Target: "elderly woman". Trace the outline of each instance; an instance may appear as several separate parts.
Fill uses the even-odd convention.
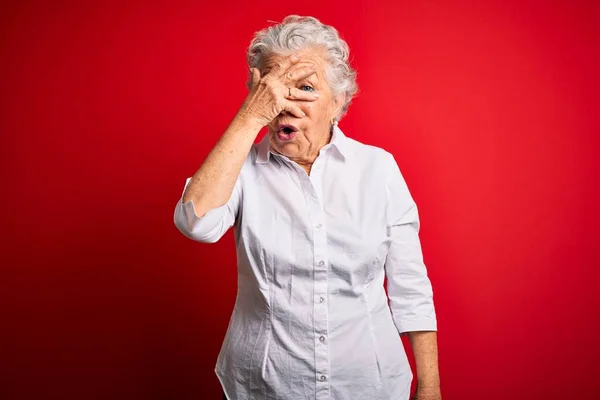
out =
[[[347,137],[338,126],[356,92],[355,71],[350,67],[348,46],[335,29],[311,17],[288,16],[282,23],[257,32],[248,50],[249,94],[231,123],[196,173],[188,179],[174,214],[175,225],[187,238],[206,243],[216,242],[234,225],[237,254],[238,296],[215,369],[226,397],[231,400],[286,399],[383,400],[408,400],[413,376],[399,335],[408,334],[416,362],[418,400],[440,399],[436,336],[437,325],[431,284],[424,266],[418,234],[418,211],[392,154]],[[255,145],[258,133],[266,126],[269,132]],[[387,276],[387,294],[383,284]]]

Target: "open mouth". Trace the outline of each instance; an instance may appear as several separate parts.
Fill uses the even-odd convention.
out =
[[[293,139],[298,129],[292,125],[282,124],[278,125],[276,129],[276,133],[280,140],[286,141],[291,140]]]
[[[282,132],[285,134],[290,134],[296,132],[297,132],[297,128],[291,125],[279,125],[277,128],[277,133]]]

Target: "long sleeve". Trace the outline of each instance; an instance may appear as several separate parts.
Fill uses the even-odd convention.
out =
[[[204,216],[198,217],[195,211],[193,203],[191,200],[184,204],[182,200],[185,190],[192,177],[186,179],[185,185],[180,198],[175,208],[174,217],[174,223],[181,233],[192,240],[205,243],[215,243],[221,238],[234,223],[237,215],[241,200],[241,181],[239,176],[230,197],[226,204],[208,211]]]
[[[388,296],[394,322],[400,334],[412,331],[437,331],[437,322],[433,298],[433,291],[424,262],[419,237],[419,219],[417,207],[411,196],[405,181],[393,156],[390,153],[390,161],[386,186],[387,206],[386,214],[387,222],[387,231],[391,242],[385,265]]]

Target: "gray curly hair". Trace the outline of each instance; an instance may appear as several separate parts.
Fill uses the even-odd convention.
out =
[[[327,57],[326,78],[333,95],[344,94],[344,104],[336,120],[340,120],[346,112],[358,89],[356,81],[356,72],[349,64],[349,47],[334,27],[324,24],[314,17],[306,16],[291,15],[284,18],[281,23],[256,32],[247,52],[247,62],[249,68],[259,68],[266,57],[274,54],[283,55],[308,47],[315,46],[323,47],[326,51]],[[252,83],[252,76],[249,72],[247,86],[250,90]]]

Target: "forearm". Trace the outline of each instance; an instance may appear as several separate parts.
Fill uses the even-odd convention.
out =
[[[253,122],[250,118],[237,114],[226,131],[219,140],[200,167],[193,176],[182,197],[183,203],[193,201],[195,213],[200,217],[204,216],[207,212],[226,203],[230,197],[245,160],[262,126]]]
[[[417,385],[419,389],[425,389],[429,388],[435,390],[439,390],[440,382],[438,360],[437,333],[434,331],[416,331],[407,333],[415,359],[417,371]]]

